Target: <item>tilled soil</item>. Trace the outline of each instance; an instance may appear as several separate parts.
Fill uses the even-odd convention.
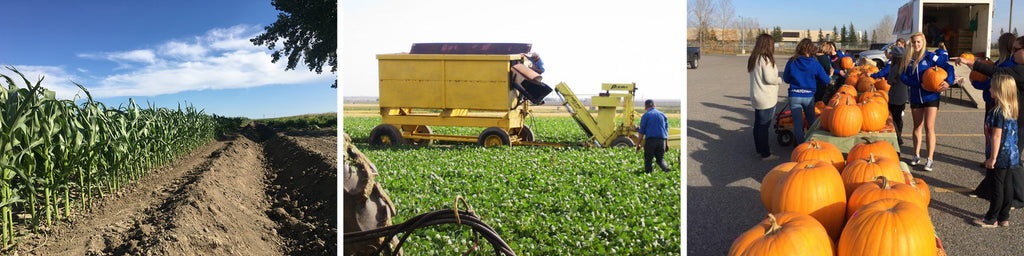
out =
[[[25,237],[14,253],[22,255],[337,255],[336,184],[336,134],[333,130],[301,133],[279,133],[261,125],[249,125],[237,133],[224,136],[178,159],[167,166],[159,168],[114,194],[97,200],[91,210],[74,214],[70,220]]]

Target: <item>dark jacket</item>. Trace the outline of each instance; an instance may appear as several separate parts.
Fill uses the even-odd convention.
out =
[[[891,61],[889,61],[886,66],[881,69],[876,73],[870,75],[871,77],[877,79],[884,78],[892,86],[888,92],[890,105],[902,105],[906,103],[909,97],[908,92],[908,87],[900,79],[900,73],[896,72],[890,72],[892,65]]]
[[[992,99],[989,91],[991,84],[991,76],[988,80],[982,81],[971,81],[972,86],[976,89],[983,91],[983,98],[984,102],[988,103],[992,103]],[[1002,62],[996,64],[996,67],[1011,67],[1017,65],[1017,64],[1012,56]]]
[[[788,91],[788,97],[813,97],[817,87],[818,82],[828,83],[830,79],[818,62],[812,57],[807,57],[801,56],[792,61],[787,62],[783,77],[783,81],[790,84]]]

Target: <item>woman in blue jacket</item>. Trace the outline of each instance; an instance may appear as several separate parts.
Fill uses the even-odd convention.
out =
[[[896,70],[903,70],[899,79],[909,87],[909,98],[914,125],[913,139],[914,143],[914,155],[909,165],[916,165],[921,163],[920,153],[921,145],[921,138],[923,130],[927,127],[928,153],[924,168],[925,171],[932,171],[936,141],[934,125],[940,98],[940,92],[948,89],[950,84],[954,84],[954,68],[947,62],[943,61],[939,55],[925,50],[926,41],[924,35],[919,32],[911,35],[909,42],[909,53],[899,64]],[[926,91],[922,87],[922,77],[927,69],[936,66],[945,70],[949,76],[940,84],[939,92]]]
[[[824,69],[813,56],[817,50],[810,39],[805,38],[798,43],[795,54],[790,58],[785,67],[783,78],[785,82],[790,84],[788,91],[788,98],[793,120],[794,132],[797,144],[803,143],[805,139],[803,129],[804,122],[813,123],[816,117],[813,105],[813,98],[819,82],[827,84],[831,81]],[[803,120],[805,116],[807,120]]]

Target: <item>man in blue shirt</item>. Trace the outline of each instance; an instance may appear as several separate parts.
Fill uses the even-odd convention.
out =
[[[533,53],[529,53],[528,58],[532,64],[530,67],[531,69],[539,74],[541,74],[545,72],[545,70],[543,66],[544,65],[538,54],[535,52],[531,52]]]
[[[668,123],[667,117],[661,112],[656,109],[653,100],[649,99],[645,101],[645,112],[641,118],[639,127],[640,139],[643,143],[637,145],[638,151],[642,144],[644,148],[644,170],[648,173],[652,172],[652,160],[656,159],[659,166],[664,172],[671,171],[664,160],[664,155],[667,149]]]

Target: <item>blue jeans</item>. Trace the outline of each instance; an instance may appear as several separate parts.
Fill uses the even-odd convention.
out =
[[[803,126],[805,121],[803,117],[807,116],[807,123],[813,123],[815,120],[815,115],[813,103],[813,97],[789,97],[789,103],[791,110],[794,128],[795,143],[798,145],[805,141]],[[803,115],[800,114],[802,111]]]
[[[775,106],[773,106],[767,109],[754,109],[754,118],[753,133],[756,152],[763,158],[771,155],[769,143],[769,129],[774,117]]]

